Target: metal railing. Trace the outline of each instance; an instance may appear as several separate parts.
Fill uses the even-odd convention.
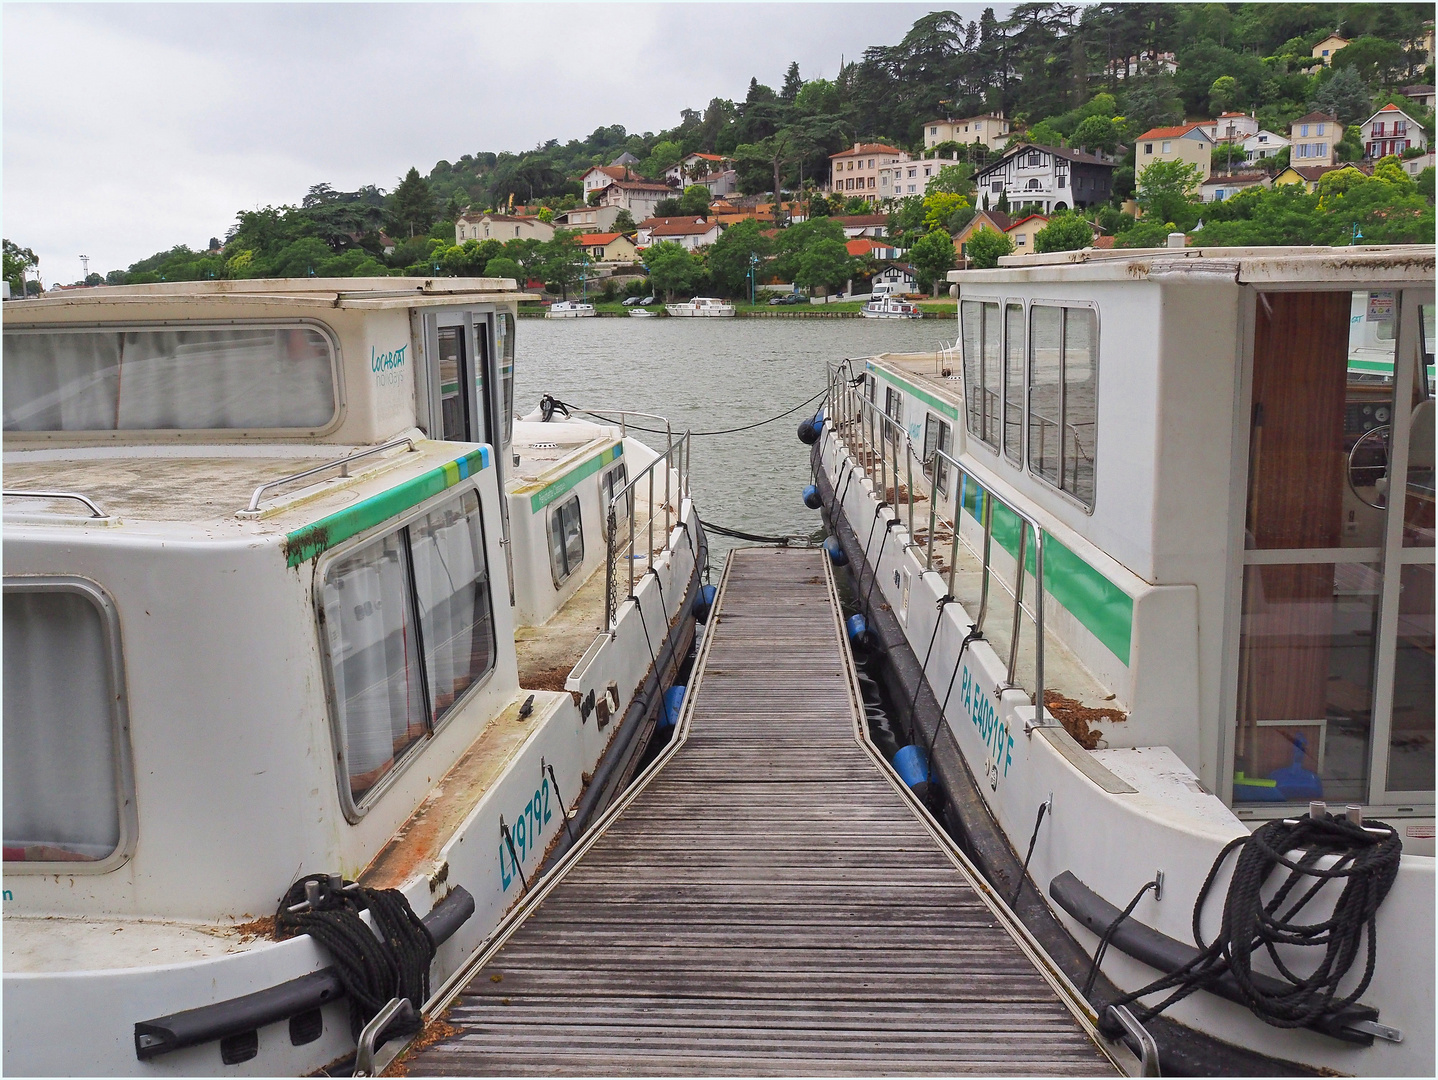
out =
[[[657,451],[658,457],[628,481],[622,489],[612,493],[605,508],[606,548],[605,628],[612,632],[619,606],[634,593],[636,576],[641,576],[668,543],[683,504],[690,495],[690,434],[686,432],[676,440],[670,435],[665,448]],[[663,530],[656,550],[654,532],[662,513]],[[645,495],[642,519],[637,495],[643,490]],[[662,490],[656,482],[656,472],[663,470]],[[635,563],[645,561],[645,567],[636,575]],[[643,417],[651,414],[631,413]],[[620,568],[621,560],[627,568]]]
[[[99,520],[109,520],[109,515],[105,514],[88,496],[79,493],[59,491],[34,491],[5,489],[3,493],[3,498],[17,498],[78,501],[83,504],[89,509],[91,518]]]
[[[910,546],[919,546],[914,520],[918,503],[926,500],[928,521],[923,543],[925,572],[935,572],[935,541],[940,531],[947,531],[950,545],[944,574],[949,596],[959,599],[961,549],[975,560],[979,576],[978,596],[966,598],[977,607],[974,626],[998,647],[993,635],[1001,632],[990,603],[991,587],[996,582],[1012,602],[1003,613],[1010,618],[1004,689],[1028,689],[1019,682],[1020,647],[1025,616],[1032,627],[1034,662],[1030,695],[1042,723],[1044,686],[1044,534],[1032,517],[995,493],[951,454],[936,447],[925,456],[917,452],[906,430],[859,391],[846,365],[830,366],[827,408],[833,431],[849,452],[850,458],[875,484],[882,504],[892,507],[897,515],[906,511]],[[968,511],[982,532],[978,548],[963,534],[962,517]],[[1014,560],[1011,574],[995,565],[1000,550]],[[916,492],[915,461],[919,464],[917,481],[928,489],[924,495]],[[1028,598],[1028,579],[1032,578],[1032,598]]]
[[[349,477],[349,466],[354,462],[370,456],[377,455],[402,445],[408,445],[408,452],[416,452],[415,440],[411,437],[404,436],[307,469],[260,485],[254,491],[245,509],[237,513],[240,517],[258,516],[260,500],[266,491],[315,475],[333,468],[339,467],[341,477]]]

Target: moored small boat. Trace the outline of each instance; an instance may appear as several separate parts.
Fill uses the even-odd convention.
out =
[[[672,317],[732,317],[735,313],[734,306],[720,299],[705,297],[695,297],[686,302],[665,305],[666,312]]]
[[[885,296],[869,301],[860,312],[862,317],[872,319],[918,319],[923,317],[917,305],[891,296]]]
[[[562,301],[552,304],[546,312],[544,317],[553,319],[594,317],[596,313],[592,304],[576,301]]]

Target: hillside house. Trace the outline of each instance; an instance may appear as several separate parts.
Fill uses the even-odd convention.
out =
[[[953,238],[956,258],[959,262],[959,269],[968,268],[968,242],[973,235],[985,229],[999,233],[1005,233],[1015,223],[1009,214],[995,210],[979,210],[969,222]]]
[[[633,179],[635,175],[628,166],[594,166],[579,177],[583,188],[584,201],[588,201],[588,196],[595,191],[601,191],[615,181]]]
[[[637,258],[636,245],[624,234],[616,232],[583,234],[576,239],[579,247],[593,262],[616,263],[634,263]]]
[[[659,202],[667,198],[677,197],[679,193],[666,184],[632,180],[614,180],[601,191],[599,205],[619,207],[629,210],[636,221],[652,216]]]
[[[665,171],[665,179],[673,182],[682,187],[694,183],[702,182],[697,178],[715,172],[720,172],[730,167],[730,161],[722,155],[695,152],[689,154]]]
[[[604,232],[615,231],[615,222],[622,209],[618,206],[604,206],[590,207],[585,205],[554,215],[554,225],[583,232]]]
[[[459,245],[470,239],[479,240],[494,239],[503,242],[518,239],[533,239],[545,242],[553,240],[555,225],[541,221],[538,217],[487,213],[480,215],[464,214],[455,220],[456,244]]]
[[[888,216],[880,213],[870,215],[856,215],[836,216],[832,219],[839,223],[843,230],[846,238],[870,237],[879,238],[886,236],[888,221]]]
[[[1280,150],[1289,146],[1289,141],[1281,135],[1263,129],[1243,140],[1243,157],[1246,162],[1255,162],[1276,156]]]
[[[1223,175],[1217,174],[1210,176],[1200,187],[1200,198],[1203,203],[1219,202],[1232,197],[1239,192],[1254,187],[1268,187],[1272,185],[1267,173],[1259,171]]]
[[[851,256],[858,258],[872,258],[878,260],[891,260],[899,258],[899,250],[885,242],[881,242],[865,237],[862,237],[846,241],[846,249]]]
[[[637,243],[642,248],[655,243],[666,242],[677,243],[691,251],[712,244],[722,234],[719,222],[695,216],[669,218],[650,218],[639,224],[637,234]]]
[[[1336,34],[1331,34],[1313,46],[1311,53],[1312,57],[1321,59],[1325,66],[1331,65],[1333,54],[1350,44],[1348,40]]]
[[[1032,254],[1034,250],[1034,237],[1048,224],[1049,218],[1041,214],[1030,214],[1012,222],[1005,231],[1014,245],[1014,254]]]
[[[856,143],[850,149],[830,156],[830,191],[847,197],[860,196],[872,203],[879,198],[878,184],[880,169],[910,159],[908,154],[894,147],[879,143]]]
[[[1213,143],[1242,142],[1259,131],[1259,125],[1255,117],[1241,112],[1226,112],[1216,119],[1203,122],[1205,132]]]
[[[946,119],[942,120],[934,119],[925,122],[924,147],[928,150],[941,143],[950,141],[968,145],[978,142],[991,150],[1000,149],[1011,133],[1011,123],[999,114],[976,116],[958,120]]]
[[[1401,94],[1419,108],[1433,109],[1435,101],[1435,87],[1431,85],[1413,85],[1402,88]],[[1428,32],[1431,36],[1431,27]]]
[[[871,294],[876,297],[887,295],[913,295],[919,292],[916,273],[911,265],[903,263],[894,263],[880,270],[871,280]]]
[[[879,201],[902,198],[911,195],[924,195],[931,179],[946,165],[953,162],[949,159],[933,159],[902,162],[879,168]]]
[[[1375,160],[1388,155],[1400,155],[1411,147],[1426,148],[1428,144],[1422,126],[1395,105],[1387,104],[1361,125],[1364,157],[1369,160]]]
[[[1372,168],[1349,164],[1343,165],[1311,166],[1290,166],[1276,174],[1272,181],[1273,185],[1288,184],[1302,184],[1308,192],[1314,191],[1320,178],[1329,173],[1345,168],[1356,168],[1368,174],[1372,172]]]
[[[1336,143],[1343,138],[1343,127],[1337,118],[1320,112],[1312,112],[1296,119],[1290,125],[1289,139],[1290,145],[1290,163],[1294,165],[1322,165],[1331,166],[1337,163]]]
[[[978,171],[974,176],[977,197],[993,208],[1003,194],[1011,206],[1036,205],[1043,213],[1072,208],[1082,208],[1107,201],[1112,193],[1113,162],[1079,151],[1020,143],[1006,149],[1001,158]]]
[[[1182,125],[1154,128],[1143,133],[1136,141],[1136,175],[1140,175],[1146,167],[1158,161],[1182,161],[1196,166],[1200,171],[1201,178],[1207,178],[1211,171],[1211,156],[1214,143],[1204,123],[1190,123]]]

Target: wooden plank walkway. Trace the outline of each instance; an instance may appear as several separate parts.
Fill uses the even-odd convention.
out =
[[[410,1075],[760,1075],[1113,1074],[1114,1067],[958,865],[856,739],[860,719],[831,576],[821,550],[746,548],[731,553],[678,747],[548,890],[457,996],[447,1018],[460,1032],[404,1061]]]

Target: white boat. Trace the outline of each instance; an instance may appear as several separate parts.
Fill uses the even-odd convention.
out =
[[[4,1071],[17,1075],[308,1075],[357,1055],[348,1001],[332,955],[308,935],[275,940],[266,919],[295,882],[299,907],[356,894],[342,883],[396,890],[438,943],[427,977],[435,990],[489,933],[541,868],[626,782],[647,746],[664,687],[688,647],[705,544],[688,489],[687,437],[672,437],[656,452],[615,425],[560,419],[515,421],[512,401],[517,300],[512,281],[380,279],[236,281],[98,288],[62,298],[7,302],[4,312]]]
[[[596,313],[592,304],[576,301],[560,301],[552,304],[545,313],[545,317],[553,319],[594,317]]]
[[[892,296],[871,299],[861,310],[861,317],[873,319],[915,319],[922,318],[922,314],[916,305]]]
[[[630,309],[628,315],[633,318],[657,318],[656,312],[641,308]]]
[[[1125,1021],[1107,1007],[1169,975],[1192,992],[1153,1014],[1166,990],[1128,999],[1129,1019],[1155,1039],[1165,1070],[1427,1076],[1434,1074],[1435,859],[1433,246],[1080,252],[1003,259],[995,270],[952,272],[959,289],[959,346],[942,354],[878,356],[834,366],[819,436],[819,487],[843,554],[873,596],[865,616],[887,644],[888,672],[907,727],[983,869],[1070,980],[1085,983],[1102,935],[1111,934],[1090,1001],[1106,1026]],[[1256,923],[1258,897],[1296,880],[1275,921],[1322,924],[1345,882],[1248,860],[1239,886],[1229,845],[1257,833],[1279,853],[1323,836],[1335,852],[1383,853],[1363,879],[1380,897],[1373,935],[1349,918],[1333,934],[1355,952],[1335,1008],[1289,984],[1266,949],[1307,979],[1325,952]],[[1250,956],[1256,982],[1197,985],[1179,969],[1219,938],[1221,916],[1237,930],[1227,956]],[[1282,994],[1312,1010],[1285,1025],[1271,996]],[[1370,982],[1362,982],[1370,943],[1377,949]]]
[[[732,317],[735,313],[734,306],[719,299],[704,297],[696,297],[686,302],[665,305],[666,312],[672,317]]]

